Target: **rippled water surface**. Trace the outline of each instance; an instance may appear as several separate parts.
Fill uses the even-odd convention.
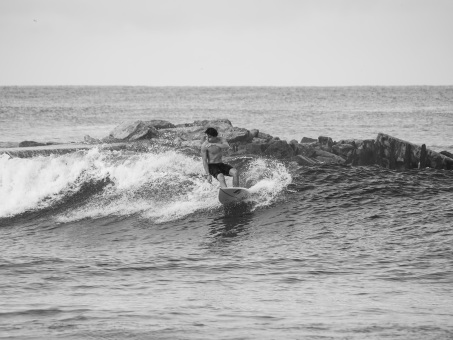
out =
[[[24,159],[0,157],[0,339],[385,339],[453,339],[453,172],[429,169],[398,172],[376,167],[327,166],[301,167],[289,162],[248,157],[233,158],[229,161],[241,170],[241,185],[251,188],[252,196],[246,205],[226,209],[217,202],[217,186],[206,183],[202,177],[203,169],[198,156],[171,149],[156,149],[138,152],[95,149],[69,154]],[[21,136],[12,126],[18,123],[11,114],[8,120],[7,141],[14,141]],[[64,108],[77,111],[81,104],[69,91]],[[284,116],[281,126],[294,126],[300,121]],[[49,130],[68,125],[68,120],[59,123],[47,122]],[[444,150],[451,142],[440,133],[439,143]],[[111,106],[123,107],[122,101],[113,96]],[[100,121],[94,114],[92,125],[99,129]],[[267,132],[278,135],[279,127],[272,130],[269,123]],[[251,110],[248,99],[243,100],[244,110]],[[356,104],[346,100],[349,113]],[[321,104],[325,89],[316,94]],[[331,113],[332,120],[341,120],[339,115]],[[373,110],[391,110],[384,105]],[[418,104],[404,111],[418,110]],[[201,101],[206,108],[214,104]],[[24,107],[19,97],[17,107]],[[344,125],[339,134],[348,130]]]
[[[123,121],[159,119],[169,120],[175,124],[207,119],[229,118],[233,125],[249,129],[255,129],[283,138],[299,140],[303,137],[331,136],[334,140],[357,138],[362,139],[374,139],[380,131],[417,144],[424,144],[436,151],[449,150],[453,153],[453,86],[370,87],[219,87],[117,87],[0,87],[0,143],[28,140],[63,142],[83,140],[83,136],[87,134],[97,138],[105,137],[112,129]]]

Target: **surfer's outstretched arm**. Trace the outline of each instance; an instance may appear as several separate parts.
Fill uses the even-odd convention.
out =
[[[209,172],[208,161],[208,151],[206,145],[204,142],[201,148],[201,154],[203,165],[206,175],[208,182],[211,183],[212,181],[212,177]]]
[[[230,146],[226,139],[222,137],[223,138],[219,138],[220,140],[219,142],[215,143],[210,143],[210,145],[216,146],[220,148],[221,149],[225,150],[230,148]]]

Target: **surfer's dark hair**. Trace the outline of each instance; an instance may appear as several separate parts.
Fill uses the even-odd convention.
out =
[[[208,128],[205,132],[207,134],[213,137],[217,137],[218,135],[218,133],[216,129],[212,128]]]

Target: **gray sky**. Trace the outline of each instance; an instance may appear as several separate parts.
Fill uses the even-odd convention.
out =
[[[0,0],[0,85],[192,85],[199,86],[226,85],[309,86],[362,85],[453,85],[453,0]]]

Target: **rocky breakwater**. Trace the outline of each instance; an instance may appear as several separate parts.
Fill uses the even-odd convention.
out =
[[[336,164],[358,166],[378,165],[387,168],[396,170],[427,167],[453,170],[453,156],[446,151],[439,153],[427,149],[425,145],[419,146],[379,132],[377,139],[349,139],[334,141],[329,137],[321,136],[316,139],[304,137],[299,141],[295,140],[287,141],[255,129],[250,130],[234,126],[227,118],[218,120],[197,120],[192,123],[174,124],[164,120],[125,122],[116,127],[109,135],[101,139],[96,139],[86,135],[83,144],[74,144],[54,146],[50,149],[42,146],[36,148],[28,147],[26,152],[19,152],[20,148],[7,152],[10,156],[27,157],[52,153],[56,150],[61,154],[63,149],[67,152],[77,149],[101,146],[108,149],[123,149],[146,152],[152,147],[170,147],[195,155],[199,155],[201,145],[205,137],[204,131],[209,127],[216,128],[221,136],[227,140],[231,147],[227,152],[227,156],[257,156],[274,158],[296,163],[303,166],[311,166],[319,164]],[[0,153],[7,151],[7,149],[0,149]]]
[[[227,140],[231,146],[228,155],[258,155],[296,162],[297,164],[309,166],[319,164],[340,164],[358,166],[378,165],[387,168],[397,170],[428,167],[438,169],[453,170],[453,159],[449,153],[445,151],[440,153],[427,149],[425,145],[419,146],[379,132],[375,139],[347,139],[336,142],[329,137],[321,136],[316,139],[303,137],[300,142],[296,140],[286,141],[255,129],[249,130],[243,128],[233,127],[228,119],[208,121],[196,121],[190,124],[182,124],[169,129],[164,129],[174,140],[179,146],[192,147],[198,151],[204,136],[204,132],[207,127],[215,127]]]
[[[118,126],[106,137],[101,140],[95,140],[88,136],[84,137],[87,143],[128,142],[146,141],[150,145],[167,145],[195,153],[199,153],[200,147],[205,137],[204,131],[210,126],[218,130],[219,134],[227,140],[231,147],[226,152],[228,156],[238,156],[243,155],[268,157],[295,162],[300,165],[331,164],[342,164],[365,165],[374,164],[374,157],[369,156],[369,141],[341,141],[337,143],[328,137],[321,137],[314,139],[304,137],[300,142],[295,140],[287,141],[255,129],[250,130],[234,126],[228,119],[200,120],[189,123],[175,125],[169,122],[160,120],[127,122]]]
[[[391,136],[381,133],[379,133],[376,139],[375,146],[376,164],[391,169],[429,168],[453,170],[453,159],[451,154],[445,151],[440,153],[427,149],[425,144],[420,146]]]

